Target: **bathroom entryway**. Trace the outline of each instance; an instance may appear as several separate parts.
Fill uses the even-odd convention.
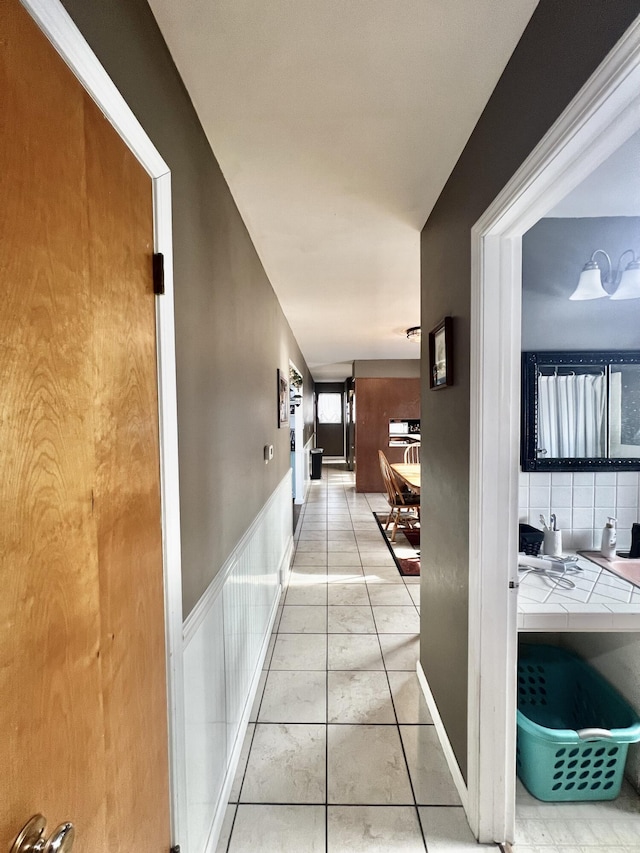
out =
[[[520,457],[520,380],[523,254],[522,237],[638,130],[640,66],[640,24],[634,23],[472,230],[472,367],[471,436],[469,693],[475,701],[469,712],[469,793],[471,822],[482,837],[515,837],[517,853],[564,850],[637,850],[640,844],[636,822],[630,834],[626,823],[624,798],[608,805],[541,805],[524,798],[519,787],[516,804],[515,747],[518,576],[517,563],[519,461]],[[593,522],[594,503],[584,503],[584,494],[572,514],[573,538],[581,524],[593,541]],[[619,834],[612,821],[622,812],[622,829]],[[601,825],[590,835],[586,828],[593,819]],[[628,814],[634,821],[637,810],[633,804]],[[583,626],[575,631],[606,631]],[[530,835],[522,831],[525,826],[537,831]],[[549,490],[562,484],[549,480]],[[522,810],[534,815],[520,820]],[[580,350],[590,349],[588,343],[581,341]],[[589,507],[589,517],[579,511]],[[571,824],[576,835],[566,831]]]

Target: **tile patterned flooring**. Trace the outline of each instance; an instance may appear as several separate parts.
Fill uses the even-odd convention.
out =
[[[484,850],[499,851],[496,845],[476,845],[469,828],[417,681],[419,614],[419,578],[400,577],[371,513],[388,507],[382,495],[355,494],[352,474],[324,461],[322,480],[313,482],[296,531],[296,548],[291,576],[279,609],[228,806],[217,853],[467,853]],[[640,853],[640,800],[626,784],[620,798],[612,803],[558,805],[539,803],[518,784],[517,853]]]
[[[516,806],[517,815],[516,828],[518,842],[513,849],[513,853],[640,853],[640,799],[628,782],[624,781],[619,797],[612,801],[556,804],[540,802],[528,793],[518,779],[517,783]]]
[[[296,548],[291,576],[275,626],[230,799],[218,853],[420,853],[467,853],[481,849],[498,850],[494,845],[477,847],[469,829],[417,680],[419,617],[419,579],[400,576],[371,513],[388,508],[383,496],[355,494],[353,474],[325,462],[322,481],[313,481],[296,533]]]

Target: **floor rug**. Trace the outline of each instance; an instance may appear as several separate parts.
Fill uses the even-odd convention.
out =
[[[419,528],[415,528],[404,530],[399,527],[396,534],[396,543],[391,542],[392,524],[387,532],[384,528],[387,518],[387,513],[374,513],[373,513],[382,535],[393,557],[400,574],[408,576],[420,576],[420,551]]]
[[[404,535],[411,545],[418,551],[420,547],[420,530],[419,526],[414,528],[407,528],[402,531]]]

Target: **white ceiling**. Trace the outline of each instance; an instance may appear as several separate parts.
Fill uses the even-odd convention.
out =
[[[155,15],[267,273],[315,379],[343,379],[354,359],[419,358],[418,346],[407,341],[403,329],[420,323],[419,238],[421,229],[539,0],[179,0],[148,0]]]

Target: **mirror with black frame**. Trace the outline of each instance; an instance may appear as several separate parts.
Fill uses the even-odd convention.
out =
[[[640,470],[640,351],[561,352],[540,351],[522,353],[522,412],[521,463],[523,471],[565,471]]]

